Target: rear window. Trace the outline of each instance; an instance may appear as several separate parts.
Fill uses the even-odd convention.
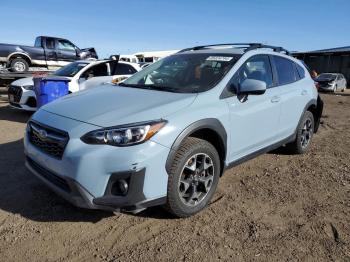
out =
[[[296,73],[294,67],[294,62],[288,59],[282,57],[276,56],[274,56],[274,60],[275,62],[279,85],[283,85],[291,83],[296,81],[297,79],[295,73]]]
[[[42,47],[41,41],[41,37],[37,37],[35,41],[35,42],[34,46],[37,47]]]

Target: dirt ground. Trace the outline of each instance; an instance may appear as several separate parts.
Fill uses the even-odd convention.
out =
[[[276,152],[263,155],[226,172],[219,184],[218,190],[211,204],[206,210],[195,216],[187,219],[175,219],[171,217],[160,208],[151,208],[137,215],[119,214],[114,215],[106,212],[83,210],[74,207],[53,193],[25,169],[22,140],[26,122],[31,115],[10,109],[4,97],[0,98],[0,261],[166,261],[217,261],[350,261],[350,91],[341,96],[322,94],[325,104],[325,108],[319,133],[315,136],[311,149],[307,154],[297,156]]]

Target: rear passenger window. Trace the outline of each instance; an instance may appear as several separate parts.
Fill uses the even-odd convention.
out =
[[[300,64],[295,63],[300,80],[301,78],[302,80],[305,76],[305,71],[302,66],[298,65]]]
[[[131,66],[126,64],[118,63],[116,69],[116,75],[130,75],[136,73],[136,70]]]
[[[295,73],[296,73],[293,64],[295,63],[290,60],[282,57],[276,56],[274,56],[274,59],[276,67],[277,72],[278,80],[279,85],[283,85],[291,83],[296,81],[297,79]]]

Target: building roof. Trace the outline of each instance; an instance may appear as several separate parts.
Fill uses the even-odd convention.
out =
[[[335,53],[350,52],[350,46],[345,46],[343,47],[333,48],[317,50],[312,51],[300,52],[293,52],[293,54],[312,54],[329,53]]]
[[[350,46],[347,46],[343,47],[333,48],[318,50],[312,52],[349,52],[350,50]]]

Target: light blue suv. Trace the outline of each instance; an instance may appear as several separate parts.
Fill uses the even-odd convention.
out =
[[[304,153],[309,147],[313,134],[317,131],[324,104],[319,97],[314,83],[304,65],[282,48],[257,44],[226,44],[189,48],[156,62],[118,85],[111,84],[69,95],[43,107],[34,114],[28,123],[24,141],[25,145],[26,165],[32,173],[41,179],[56,192],[75,205],[80,207],[115,211],[138,212],[150,206],[162,205],[175,216],[186,217],[194,214],[205,208],[215,192],[219,179],[226,169],[283,145],[294,153]]]

